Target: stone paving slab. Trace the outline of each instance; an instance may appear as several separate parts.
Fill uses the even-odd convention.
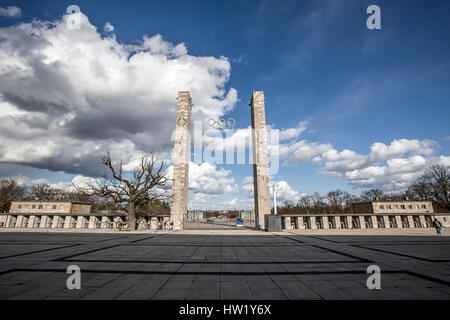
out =
[[[277,233],[267,233],[246,229],[232,230],[188,230],[177,232],[60,233],[0,232],[0,299],[80,299],[84,300],[101,299],[127,299],[180,300],[255,299],[259,300],[298,299],[450,299],[450,238],[448,230],[444,230],[444,236],[435,236],[431,230],[400,230],[385,232],[369,232],[346,230],[339,234],[334,231],[327,233],[320,231],[313,234],[299,230]],[[68,290],[66,286],[67,275],[66,270],[69,265],[78,265],[81,269],[81,290]],[[370,290],[366,287],[367,267],[374,264],[381,268],[381,290]]]

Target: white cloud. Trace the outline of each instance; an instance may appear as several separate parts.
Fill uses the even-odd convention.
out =
[[[225,152],[229,151],[233,152],[235,149],[240,150],[246,150],[246,148],[250,147],[252,143],[252,130],[250,126],[246,128],[239,129],[227,131],[224,136],[223,132],[217,129],[206,128],[202,137],[202,145],[205,149]]]
[[[237,64],[240,64],[243,60],[245,55],[243,54],[239,54],[241,55],[237,58],[232,59],[233,62]]]
[[[440,156],[437,162],[437,164],[446,166],[450,166],[450,156]]]
[[[115,31],[115,29],[113,25],[109,22],[107,22],[104,27],[104,31],[107,33],[111,33]]]
[[[0,29],[0,106],[8,105],[7,112],[0,113],[0,162],[12,162],[39,168],[93,176],[102,174],[100,159],[107,151],[112,151],[113,158],[123,160],[125,165],[134,162],[138,156],[145,152],[155,152],[167,157],[173,146],[170,137],[175,126],[176,98],[178,91],[190,90],[195,110],[202,110],[213,116],[220,116],[232,109],[238,100],[236,89],[225,90],[225,86],[230,76],[230,63],[226,57],[200,57],[189,54],[184,44],[173,44],[163,39],[161,35],[144,36],[140,43],[131,45],[118,42],[114,37],[102,37],[95,26],[91,24],[86,16],[80,13],[81,25],[80,29],[70,29],[67,24],[67,14],[62,20],[48,21],[34,21]]]
[[[239,200],[238,198],[233,198],[228,201],[225,201],[221,203],[226,206],[228,208],[236,208],[236,207],[240,201]]]
[[[368,154],[360,154],[354,151],[346,149],[340,152],[332,148],[313,159],[313,163],[324,164],[322,171],[326,173],[330,174],[334,177],[343,179],[356,187],[368,188],[369,187],[378,187],[387,191],[404,189],[422,174],[427,167],[437,163],[446,163],[448,157],[442,156],[439,159],[433,156],[437,144],[433,141],[429,140],[405,139],[395,139],[388,145],[379,142],[373,143]]]
[[[296,190],[293,189],[288,183],[288,182],[283,180],[279,181],[271,180],[270,183],[270,193],[273,198],[273,184],[277,185],[276,186],[277,194],[277,201],[282,202],[286,200],[294,201],[295,202],[299,200],[302,195]],[[241,192],[248,195],[249,198],[253,199],[254,194],[254,190],[253,177],[251,176],[247,176],[242,180],[241,187]]]
[[[78,188],[89,189],[89,185],[95,185],[101,182],[99,178],[93,178],[80,175],[76,175],[72,180],[70,184],[67,184],[66,190],[75,191],[74,185],[78,187]]]
[[[33,179],[29,177],[22,175],[17,175],[13,176],[7,177],[1,179],[12,179],[16,181],[19,185],[25,188],[30,188],[36,185],[41,184],[45,184],[53,188],[59,189],[70,192],[76,191],[72,184],[74,184],[80,187],[87,188],[88,184],[94,182],[99,182],[99,180],[92,178],[79,175],[75,176],[71,181],[67,181],[63,182],[63,181],[52,183],[48,180],[44,178],[39,178]]]
[[[340,152],[332,148],[323,153],[319,156],[315,157],[313,161],[317,163],[325,162],[325,168],[329,171],[343,171],[354,170],[366,167],[384,161],[409,154],[410,155],[421,155],[430,156],[434,153],[434,149],[436,146],[436,142],[429,140],[419,140],[415,139],[411,140],[405,139],[395,139],[388,145],[378,142],[374,143],[370,148],[370,153],[366,155],[359,154],[351,150],[345,149]]]
[[[302,132],[303,133],[307,128],[307,122],[305,121],[300,121],[296,128],[292,128],[284,129],[280,130],[279,135],[280,142],[281,141],[283,141],[295,138],[298,138]]]
[[[275,184],[276,188],[277,200],[280,204],[284,201],[288,200],[289,201],[297,202],[300,198],[301,196],[298,191],[294,190],[286,181],[275,181],[271,184]],[[273,188],[270,188],[270,192],[272,197],[273,197]]]
[[[11,17],[17,17],[21,15],[21,8],[20,8],[16,6],[9,6],[5,8],[4,7],[0,7],[0,16]]]
[[[212,200],[213,196],[213,195],[208,194],[204,193],[196,193],[191,197],[189,199],[190,208],[197,208],[202,204],[208,203]]]
[[[204,203],[208,203],[208,207],[213,199],[217,199],[224,194],[236,191],[238,188],[231,176],[231,171],[223,168],[218,169],[215,165],[205,162],[199,165],[192,162],[189,163],[189,202],[191,208],[199,208]],[[173,177],[173,165],[167,168],[167,177],[172,180]],[[171,180],[166,187],[171,188]]]
[[[243,193],[247,193],[249,196],[253,197],[254,187],[254,180],[253,176],[248,176],[244,178],[241,184],[241,189]]]
[[[199,192],[211,194],[221,194],[230,192],[234,191],[234,179],[230,177],[231,171],[223,168],[218,169],[215,165],[205,162],[199,165],[191,162],[189,168],[189,189],[195,192]]]
[[[0,162],[16,163],[56,171],[60,170],[84,176],[97,176],[102,175],[100,157],[110,150],[114,159],[123,159],[125,170],[133,170],[143,152],[155,151],[162,158],[168,158],[173,146],[170,136],[175,124],[176,95],[179,90],[190,90],[193,100],[193,119],[205,120],[222,116],[232,109],[239,100],[235,89],[225,89],[230,76],[230,63],[226,57],[202,57],[190,55],[184,43],[175,44],[163,39],[159,34],[152,36],[144,35],[141,42],[134,44],[119,43],[114,36],[102,37],[97,27],[91,24],[85,15],[81,14],[81,28],[75,31],[67,26],[67,16],[55,21],[34,21],[0,29]],[[312,142],[299,138],[308,127],[304,120],[294,128],[280,129],[280,160],[292,165],[311,160],[315,163],[323,165],[323,171],[359,187],[401,188],[421,174],[425,167],[435,163],[450,164],[450,157],[434,157],[436,143],[429,140],[397,139],[388,144],[377,142],[372,145],[368,154],[360,154],[348,148],[338,152],[330,143]],[[198,164],[190,163],[190,186],[194,202],[206,203],[219,195],[232,192],[236,187],[230,171],[208,163]],[[245,146],[246,141],[251,141],[250,127],[236,130],[227,140],[233,146]],[[284,181],[280,181],[280,198],[292,199],[300,195]],[[19,7],[0,8],[0,14],[14,16],[21,12]],[[253,177],[246,177],[241,188],[244,192],[253,192]],[[350,99],[342,98],[341,102],[350,102],[349,106],[363,105],[361,96]],[[220,145],[225,141],[211,136],[205,138],[205,145],[213,144]],[[103,28],[106,33],[115,32],[114,28],[109,21]],[[31,179],[21,177],[23,183],[36,183]]]
[[[284,160],[284,164],[298,164],[296,163],[307,161],[316,156],[331,149],[332,145],[328,143],[309,142],[305,140],[298,141],[294,141],[290,143],[279,144],[279,155],[281,160]]]
[[[22,175],[14,175],[16,176],[5,177],[1,179],[10,179],[15,180],[17,184],[25,188],[28,188],[38,184],[44,184],[51,185],[51,184],[47,179],[41,178],[33,179],[29,177]]]
[[[419,140],[415,139],[411,140],[405,139],[397,139],[392,141],[390,145],[386,145],[382,143],[374,143],[371,147],[370,157],[372,161],[382,161],[392,157],[399,156],[403,155],[407,153],[427,155],[428,156],[433,154],[436,143],[430,140]]]
[[[278,157],[277,153],[279,152],[279,159],[284,160],[285,164],[295,164],[299,162],[306,161],[332,147],[330,144],[323,144],[316,142],[308,142],[304,140],[299,141],[295,140],[307,129],[307,121],[302,121],[294,128],[284,128],[279,130],[272,126],[267,126],[267,131],[269,158],[274,161],[278,161]],[[202,145],[206,150],[205,154],[209,155],[209,150],[214,150],[218,154],[217,152],[236,152],[240,155],[238,159],[245,159],[248,164],[252,157],[251,152],[245,153],[248,148],[252,146],[252,128],[250,127],[225,131],[226,135],[221,131],[217,129],[206,128],[202,137]],[[218,156],[221,161],[222,157]]]

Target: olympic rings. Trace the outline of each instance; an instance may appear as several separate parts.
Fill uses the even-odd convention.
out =
[[[227,127],[231,129],[232,128],[234,128],[235,124],[235,119],[233,118],[229,118],[227,121]]]
[[[235,124],[235,119],[231,118],[230,118],[227,120],[220,118],[217,119],[209,118],[207,122],[207,124],[211,127],[215,129],[230,129],[234,128]]]

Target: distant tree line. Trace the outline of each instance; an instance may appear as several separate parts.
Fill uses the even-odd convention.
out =
[[[143,159],[141,168],[134,172],[134,178],[130,182],[122,177],[121,163],[117,176],[122,180],[120,185],[114,179],[108,183],[91,187],[96,192],[86,192],[80,188],[70,191],[57,188],[44,184],[39,184],[27,189],[19,185],[15,180],[9,179],[0,180],[0,212],[9,212],[11,201],[18,200],[67,201],[80,201],[93,203],[93,211],[105,210],[110,211],[129,210],[128,198],[136,199],[133,208],[138,216],[146,215],[169,214],[170,206],[165,195],[158,193],[148,193],[147,186],[163,185],[167,179],[162,174],[162,166],[153,169],[154,160],[147,154]],[[316,193],[300,198],[299,202],[285,201],[283,205],[276,207],[279,214],[309,213],[313,214],[318,213],[326,214],[331,213],[351,213],[351,202],[382,200],[423,200],[434,201],[443,211],[450,212],[450,166],[435,165],[427,169],[424,174],[415,181],[403,192],[385,193],[379,189],[375,188],[364,191],[358,196],[342,190],[333,190],[323,195]],[[101,190],[107,186],[119,186],[124,184],[122,194],[129,197],[124,199],[116,197],[111,187]],[[225,215],[229,217],[238,217],[238,211],[230,211]],[[104,159],[107,165],[112,166],[109,154]],[[217,212],[209,212],[207,216],[224,215]],[[140,189],[146,192],[139,193]]]
[[[380,200],[384,201],[391,200],[425,200],[435,202],[440,210],[450,213],[450,166],[434,165],[429,168],[415,181],[405,190],[401,192],[385,193],[380,189],[374,188],[364,191],[358,196],[339,189],[331,191],[325,194],[316,193],[302,197],[297,202],[291,201],[285,201],[281,206],[277,206],[277,212],[281,214],[321,214],[344,213],[351,213],[351,203],[361,201],[371,201]]]
[[[94,212],[103,210],[108,211],[123,211],[126,207],[107,198],[94,195],[89,195],[76,190],[70,191],[50,186],[46,184],[38,184],[27,189],[21,186],[13,179],[2,179],[0,182],[0,212],[8,212],[12,201],[30,201],[34,200],[45,201],[76,201],[92,203]],[[138,215],[153,215],[168,214],[170,211],[170,206],[168,202],[156,199],[154,200],[147,199],[139,203],[135,210]]]
[[[43,184],[34,186],[27,191],[14,180],[0,180],[0,211],[8,212],[12,201],[19,200],[62,201],[81,201],[93,203],[93,211],[105,210],[110,211],[126,211],[128,218],[128,225],[130,230],[136,229],[136,220],[144,215],[164,215],[170,213],[170,207],[166,200],[170,199],[165,186],[169,180],[166,175],[164,162],[158,162],[153,153],[143,154],[137,167],[132,172],[124,171],[122,159],[116,166],[109,152],[101,159],[102,164],[109,169],[109,175],[105,175],[102,182],[98,179],[93,179],[83,184],[73,184],[74,191],[68,191]]]
[[[228,210],[224,211],[218,210],[206,210],[208,211],[203,211],[204,217],[209,218],[216,218],[222,216],[228,218],[238,218],[240,215],[240,211],[238,210]]]

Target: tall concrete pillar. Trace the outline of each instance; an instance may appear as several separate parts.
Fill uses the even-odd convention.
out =
[[[66,229],[70,228],[72,217],[70,216],[65,216],[64,223],[64,229]]]
[[[40,228],[41,219],[43,218],[36,216],[35,217],[35,218],[33,222],[33,228]]]
[[[325,215],[322,219],[323,229],[329,229],[329,218],[326,216]]]
[[[170,218],[173,222],[173,229],[178,230],[183,229],[184,219],[187,214],[188,196],[188,182],[190,155],[191,135],[190,136],[191,122],[191,115],[192,103],[189,91],[179,91],[177,99],[177,112],[175,138],[175,142],[173,154],[173,163],[172,204]]]
[[[303,218],[304,217],[297,217],[296,220],[297,218],[297,223],[298,229],[305,229]]]
[[[88,228],[91,229],[95,229],[96,217],[92,216],[90,216],[88,220]]]
[[[409,228],[415,228],[413,216],[407,216],[408,221],[409,225]]]
[[[423,216],[419,216],[420,224],[421,224],[421,228],[426,228],[426,224],[425,217]]]
[[[402,223],[400,216],[395,216],[395,220],[397,225],[397,228],[403,228]]]
[[[45,215],[44,214],[41,218],[41,219],[40,223],[39,228],[45,228],[46,226],[46,222],[49,217]]]
[[[52,229],[57,229],[59,226],[60,218],[61,220],[60,216],[55,216],[57,215],[53,216],[53,218],[51,226]]]
[[[102,216],[101,223],[101,229],[108,229],[113,228],[109,225],[110,221],[109,217],[105,216]]]
[[[253,165],[254,187],[255,214],[256,228],[263,230],[265,229],[265,221],[264,216],[271,213],[269,182],[268,163],[267,140],[267,134],[265,116],[264,91],[254,91],[251,98],[251,113],[253,153]]]
[[[390,223],[389,216],[382,216],[382,218],[384,222],[385,228],[390,228]]]
[[[150,220],[150,229],[153,230],[157,230],[158,226],[158,225],[157,221],[158,222],[156,217],[151,217]]]
[[[58,227],[59,218],[61,217],[55,215],[53,218],[51,226],[52,230],[53,229]]]
[[[117,217],[114,217],[113,222],[114,222],[113,224],[113,228],[118,229],[119,227],[119,225],[117,224],[122,223],[125,221],[119,216],[115,216]]]
[[[340,216],[336,216],[333,218],[335,223],[335,228],[337,229],[341,229],[341,221]]]
[[[24,221],[24,216],[20,215],[17,218],[15,226],[16,228],[20,228],[22,227],[23,219]]]
[[[378,226],[378,222],[376,218],[376,216],[370,216],[372,227],[373,228],[375,229],[376,228],[377,230]]]
[[[79,216],[77,217],[77,221],[76,228],[79,229],[84,228],[84,218],[83,216]]]
[[[366,229],[366,225],[365,222],[366,224],[365,216],[360,216],[358,217],[360,228],[362,229]]]
[[[345,217],[347,226],[348,229],[353,229],[352,217],[351,216],[347,216]]]
[[[284,221],[285,229],[288,230],[292,229],[291,222],[291,217],[287,216],[289,217],[284,217]]]
[[[12,217],[11,215],[8,215],[6,219],[5,226],[9,228],[11,223]]]
[[[31,216],[33,215],[29,216],[29,218],[28,223],[26,227],[29,228],[33,228],[34,222],[37,217],[35,216]]]
[[[310,217],[310,223],[311,229],[317,229],[317,225],[316,218],[317,217],[314,216]]]

